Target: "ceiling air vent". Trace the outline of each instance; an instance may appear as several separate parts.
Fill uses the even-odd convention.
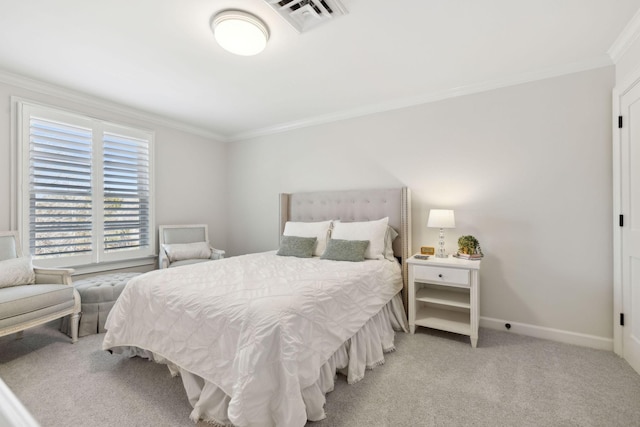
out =
[[[264,0],[277,12],[299,32],[303,32],[315,27],[321,23],[329,21],[335,17],[347,14],[345,7],[341,4],[339,0]]]

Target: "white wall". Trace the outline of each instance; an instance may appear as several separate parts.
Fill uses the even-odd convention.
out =
[[[11,171],[11,111],[10,96],[17,96],[53,106],[67,109],[107,120],[153,130],[155,135],[156,185],[155,190],[156,224],[193,223],[205,223],[209,225],[210,238],[213,244],[224,249],[227,243],[226,219],[226,144],[189,132],[158,124],[155,120],[145,119],[144,113],[139,116],[120,113],[121,107],[111,105],[53,87],[40,91],[30,89],[33,83],[26,81],[25,85],[0,83],[0,185],[0,230],[10,230],[16,224],[11,224]]]
[[[230,254],[237,254],[274,249],[278,243],[277,193],[286,192],[408,186],[413,193],[413,251],[424,245],[436,246],[438,231],[425,228],[429,208],[455,208],[457,229],[448,231],[447,248],[454,252],[458,236],[471,233],[478,238],[485,253],[481,274],[481,316],[602,338],[609,343],[612,336],[612,241],[611,90],[614,84],[613,66],[423,105],[242,141],[229,144],[228,159]]]

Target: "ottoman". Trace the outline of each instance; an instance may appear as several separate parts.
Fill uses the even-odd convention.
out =
[[[81,310],[78,337],[105,332],[104,326],[108,315],[112,307],[130,279],[142,273],[115,273],[95,276],[74,282],[73,285],[79,293],[81,298]],[[66,332],[70,327],[68,319],[65,317],[61,329]]]

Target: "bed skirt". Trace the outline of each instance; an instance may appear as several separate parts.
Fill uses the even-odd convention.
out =
[[[310,386],[302,390],[302,396],[306,407],[307,419],[311,421],[318,421],[326,418],[324,407],[326,401],[325,394],[333,390],[337,372],[344,375],[350,385],[359,381],[364,377],[366,371],[384,363],[384,354],[395,350],[394,339],[395,331],[407,331],[406,317],[401,295],[399,292],[383,307],[379,313],[367,321],[361,329],[341,346],[320,369],[318,380]],[[214,384],[197,375],[185,370],[165,359],[146,350],[133,347],[124,348],[120,347],[121,353],[130,357],[139,356],[167,365],[172,375],[181,377],[190,403],[194,408],[189,417],[196,422],[201,420],[220,427],[234,427],[227,415],[227,409],[231,398]]]

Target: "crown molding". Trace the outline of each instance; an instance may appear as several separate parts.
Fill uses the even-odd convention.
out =
[[[56,97],[90,107],[97,108],[113,113],[149,122],[192,134],[222,142],[228,142],[228,137],[211,131],[176,120],[130,107],[60,86],[12,73],[6,70],[0,69],[0,83],[15,86],[42,94]]]
[[[602,55],[588,60],[509,76],[499,79],[422,94],[417,96],[401,98],[389,101],[307,118],[296,121],[288,122],[227,136],[161,116],[121,105],[76,91],[22,76],[0,69],[0,82],[71,101],[164,126],[221,142],[232,142],[267,136],[299,129],[415,106],[502,88],[613,65],[612,58],[608,55]]]
[[[640,36],[640,10],[638,10],[627,24],[611,46],[607,52],[614,64],[617,64],[626,52]]]
[[[574,63],[564,64],[554,67],[512,75],[504,78],[428,93],[412,97],[407,97],[385,102],[304,119],[280,124],[251,131],[238,133],[227,138],[229,142],[245,140],[294,130],[389,111],[435,102],[451,98],[478,93],[565,75],[613,65],[610,55],[602,55],[588,60]]]

